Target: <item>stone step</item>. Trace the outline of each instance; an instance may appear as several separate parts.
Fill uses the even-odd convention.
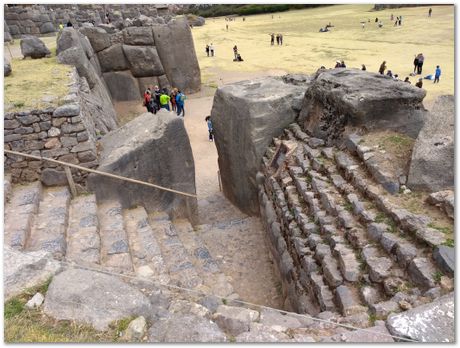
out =
[[[67,245],[66,260],[84,265],[100,265],[100,254],[101,244],[99,232],[99,222],[97,214],[97,206],[95,194],[77,196],[70,202],[69,218],[69,222],[67,230]]]
[[[169,279],[160,248],[159,244],[148,221],[148,215],[144,207],[137,207],[136,208],[125,210],[123,214],[124,216],[125,226],[129,241],[131,256],[136,274],[141,277],[150,279],[157,280],[162,284],[167,284]]]
[[[40,202],[39,209],[32,228],[30,236],[26,244],[26,250],[31,251],[44,250],[52,253],[55,258],[62,259],[66,253],[66,232],[68,224],[69,205],[71,197],[69,189],[65,186],[57,187],[46,188],[43,192],[42,199]]]
[[[98,204],[97,217],[98,215],[101,245],[101,263],[103,267],[118,272],[133,272],[133,267],[129,247],[128,237],[124,226],[123,211],[120,203],[115,201],[108,201]]]
[[[178,286],[189,288],[195,288],[201,286],[203,281],[196,270],[187,251],[184,247],[178,236],[177,232],[167,214],[163,213],[158,213],[156,214],[150,214],[149,219],[150,225],[159,244],[165,265],[172,283]]]
[[[4,244],[16,249],[23,249],[30,234],[33,222],[34,215],[38,210],[40,201],[42,194],[42,186],[41,182],[37,181],[30,184],[13,186],[10,199],[5,207],[4,238]]]
[[[227,279],[224,273],[222,273],[217,263],[213,258],[202,239],[197,235],[189,221],[181,219],[183,220],[174,220],[174,227],[180,240],[190,256],[190,258],[203,280],[205,286],[209,288],[212,294],[224,297],[227,297],[233,294],[234,290],[232,286]],[[200,228],[206,229],[205,225]]]

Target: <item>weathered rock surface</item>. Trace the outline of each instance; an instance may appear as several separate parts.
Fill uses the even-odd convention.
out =
[[[250,81],[244,81],[227,85],[218,89],[215,94],[211,115],[216,136],[216,144],[219,156],[218,160],[224,194],[229,200],[245,213],[253,215],[258,213],[257,188],[255,177],[263,156],[273,137],[279,136],[285,127],[294,121],[298,114],[305,87],[301,87],[284,83],[280,78],[269,77]]]
[[[20,42],[21,52],[24,58],[29,57],[34,59],[41,58],[45,57],[51,54],[51,53],[42,40],[34,36],[24,36]]]
[[[154,38],[157,50],[165,71],[172,85],[177,88],[188,93],[197,92],[201,86],[201,76],[192,36],[191,31],[186,18],[178,18],[165,25],[155,25],[153,28]]]
[[[72,269],[63,272],[53,278],[45,298],[44,312],[49,315],[59,320],[74,320],[78,322],[90,324],[98,330],[103,330],[107,329],[110,322],[131,316],[141,316],[148,317],[151,310],[151,305],[148,299],[139,291],[125,283],[116,277],[101,273],[91,271],[76,269]]]
[[[454,219],[454,214],[455,204],[454,202],[455,198],[454,191],[450,190],[445,190],[443,191],[435,192],[429,195],[428,199],[427,197],[427,202],[429,203],[437,206],[447,214],[450,218]]]
[[[9,76],[11,74],[12,70],[10,61],[5,57],[4,58],[4,76]]]
[[[203,26],[205,23],[205,18],[200,16],[188,15],[187,18],[189,25],[196,26]]]
[[[197,315],[189,314],[173,314],[165,319],[156,321],[148,332],[150,342],[185,343],[212,342],[227,342],[226,336],[215,323],[210,320]]]
[[[340,333],[335,335],[331,337],[331,342],[336,342],[359,343],[376,343],[395,342],[384,325],[378,325],[364,330],[357,330],[344,333]]]
[[[102,74],[110,92],[112,99],[119,101],[141,100],[141,95],[139,92],[139,87],[137,79],[133,77],[130,71],[126,70],[127,71],[121,71],[107,72]]]
[[[145,334],[147,329],[147,325],[146,320],[143,316],[140,316],[129,323],[128,327],[125,332],[124,339],[127,341],[138,341],[142,339]]]
[[[128,64],[122,48],[122,44],[115,44],[99,52],[98,51],[98,56],[102,71],[103,72],[120,71],[128,69]]]
[[[433,253],[433,257],[436,262],[442,271],[452,276],[454,275],[455,265],[455,252],[454,248],[446,246],[441,245],[441,246],[436,247]]]
[[[125,45],[133,45],[152,46],[154,45],[154,41],[152,29],[151,27],[141,26],[143,27],[129,27],[123,30],[123,35]]]
[[[213,319],[217,324],[220,328],[229,334],[236,336],[240,334],[245,332],[250,331],[250,324],[256,321],[259,317],[259,313],[256,311],[244,308],[233,307],[222,305],[217,308],[216,312],[213,316]]]
[[[421,102],[426,95],[426,91],[379,74],[355,69],[333,69],[318,71],[306,93],[299,119],[305,128],[314,136],[332,142],[342,136],[346,126],[364,127],[369,130],[374,129],[395,129],[415,138],[418,134],[423,125],[425,113]]]
[[[453,188],[454,184],[454,130],[455,108],[455,100],[453,95],[445,95],[438,98],[433,106],[432,110],[428,115],[425,123],[414,145],[409,171],[407,186],[412,189],[436,191]]]
[[[102,141],[103,150],[100,156],[100,163],[99,170],[156,184],[162,186],[193,194],[196,192],[195,183],[194,162],[189,140],[182,118],[179,118],[173,113],[162,110],[154,116],[150,113],[146,113],[105,136]],[[124,208],[133,207],[139,205],[143,206],[149,211],[166,211],[176,217],[187,217],[193,221],[195,219],[197,203],[195,198],[188,197],[136,184],[125,183],[121,185],[119,180],[91,174],[88,178],[88,185],[96,194],[98,201],[114,199],[120,201]]]
[[[4,246],[3,260],[4,274],[4,296],[6,300],[21,293],[26,289],[40,285],[46,282],[51,277],[61,270],[60,264],[56,261],[52,260],[51,254],[43,251],[39,251],[26,253],[15,250],[7,246]]]
[[[110,46],[111,42],[110,43],[110,38],[106,31],[101,28],[95,27],[84,27],[79,29],[80,32],[86,36],[87,36],[91,44],[91,45],[95,52],[98,52]]]
[[[431,303],[414,308],[400,314],[391,315],[386,322],[386,326],[391,333],[396,336],[400,336],[422,342],[430,342],[434,343],[447,342],[455,342],[454,303],[454,294],[453,292],[435,300]]]
[[[38,292],[26,303],[25,307],[30,309],[37,308],[41,306],[44,300],[44,296],[40,293]]]

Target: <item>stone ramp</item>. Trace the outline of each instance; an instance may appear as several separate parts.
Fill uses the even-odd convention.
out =
[[[274,255],[289,298],[294,302],[303,294],[318,304],[320,311],[338,312],[346,320],[356,320],[358,326],[366,327],[369,323],[368,313],[378,319],[385,319],[391,313],[404,311],[431,301],[449,290],[449,286],[442,286],[439,279],[443,274],[432,258],[433,249],[444,241],[438,233],[429,234],[429,218],[411,213],[391,203],[384,194],[385,188],[379,183],[369,179],[361,163],[348,154],[334,147],[326,147],[324,141],[314,138],[303,132],[297,124],[292,124],[279,139],[275,139],[263,159],[262,171],[257,175],[261,213]],[[302,310],[301,306],[295,309]]]
[[[238,298],[238,294],[234,294],[234,289],[220,269],[220,268],[217,262],[213,257],[203,241],[193,229],[190,223],[186,220],[174,220],[174,226],[179,238],[191,257],[192,262],[202,278],[205,286],[207,286],[212,294],[223,297],[229,297],[233,299]]]
[[[61,259],[65,256],[66,250],[66,230],[68,222],[68,215],[70,199],[70,193],[68,187],[55,187],[51,188],[46,188],[43,192],[43,197],[39,205],[39,209],[33,226],[25,248],[28,251],[33,251],[44,250],[52,253],[55,258]]]

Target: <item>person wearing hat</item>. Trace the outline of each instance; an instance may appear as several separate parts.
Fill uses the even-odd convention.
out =
[[[336,63],[335,68],[340,68],[342,65],[340,60],[337,60]]]

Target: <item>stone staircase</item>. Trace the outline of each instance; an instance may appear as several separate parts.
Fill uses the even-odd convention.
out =
[[[5,244],[19,251],[47,251],[56,259],[87,267],[118,273],[133,275],[162,284],[168,284],[203,291],[233,299],[239,298],[200,237],[196,234],[188,220],[171,221],[167,214],[163,213],[148,214],[144,208],[139,206],[131,209],[123,209],[118,201],[97,202],[95,194],[83,194],[72,198],[68,187],[43,187],[40,182],[11,186],[9,176],[5,176]]]
[[[295,310],[321,316],[323,312],[338,312],[345,321],[365,328],[375,319],[386,319],[390,313],[400,312],[430,302],[453,289],[444,283],[450,283],[453,274],[444,274],[433,258],[433,251],[447,241],[443,233],[429,226],[431,217],[412,213],[396,205],[385,188],[370,176],[361,162],[351,154],[334,147],[326,147],[321,139],[312,138],[301,130],[297,124],[292,124],[279,139],[275,139],[263,159],[262,171],[257,176],[261,213],[284,286]],[[306,304],[316,303],[317,309]]]

